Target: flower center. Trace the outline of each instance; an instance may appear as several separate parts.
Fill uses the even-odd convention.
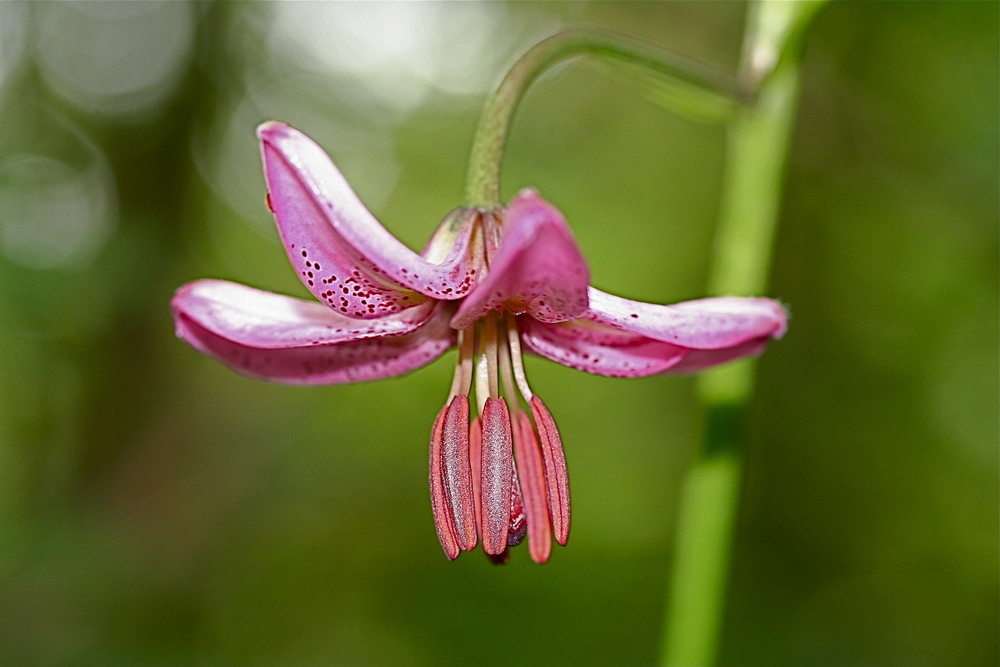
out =
[[[448,401],[436,418],[431,438],[430,475],[432,502],[437,532],[446,555],[452,560],[481,541],[486,554],[497,563],[507,562],[508,547],[518,545],[527,534],[531,558],[540,564],[549,558],[553,534],[559,544],[567,543],[570,520],[569,494],[565,459],[558,430],[545,404],[531,391],[524,371],[517,315],[506,310],[488,313],[469,328],[458,332],[458,357]],[[500,221],[486,212],[480,217],[481,247],[486,268],[500,242]],[[475,392],[475,414],[470,414],[470,395]]]

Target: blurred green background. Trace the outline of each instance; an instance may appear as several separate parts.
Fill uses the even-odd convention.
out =
[[[656,661],[680,479],[701,431],[690,378],[604,379],[531,358],[528,373],[560,423],[571,467],[575,521],[571,543],[540,568],[520,549],[503,569],[474,552],[449,565],[435,540],[426,485],[426,444],[432,420],[449,390],[452,355],[408,377],[367,385],[301,389],[249,381],[202,357],[174,338],[167,304],[175,287],[194,278],[221,277],[288,294],[306,295],[287,263],[266,207],[253,127],[272,117],[293,124],[323,144],[372,211],[410,246],[420,247],[439,219],[461,202],[466,155],[484,93],[515,55],[555,28],[584,22],[625,31],[728,69],[736,68],[745,6],[738,3],[4,3],[0,12],[0,665],[651,665]],[[994,665],[998,664],[998,5],[992,2],[832,3],[818,17],[804,53],[803,91],[789,163],[770,294],[791,305],[791,332],[762,358],[721,655],[723,665]],[[535,84],[516,122],[504,171],[504,198],[530,183],[564,211],[591,265],[595,286],[634,298],[667,302],[703,295],[724,150],[724,130],[672,115],[578,62],[562,66]]]

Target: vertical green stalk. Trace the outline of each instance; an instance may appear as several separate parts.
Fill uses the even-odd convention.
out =
[[[798,46],[804,28],[822,2],[785,2],[778,0],[762,0],[749,5],[740,74],[742,81],[757,94],[753,103],[739,110],[728,131],[728,149],[724,173],[720,216],[709,283],[710,294],[753,295],[765,292],[779,204],[783,169],[799,85]],[[673,570],[671,574],[662,659],[664,666],[706,667],[715,663],[723,611],[733,529],[739,501],[742,475],[741,431],[754,380],[754,360],[744,360],[701,374],[697,388],[705,420],[704,445],[686,475],[681,492]]]

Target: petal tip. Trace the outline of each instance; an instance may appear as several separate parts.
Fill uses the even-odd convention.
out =
[[[540,200],[541,197],[536,187],[528,186],[519,190],[511,201],[512,204],[515,201],[527,199]]]
[[[279,132],[283,132],[292,129],[287,125],[279,121],[271,120],[264,122],[257,126],[256,131],[256,135],[260,140],[265,141],[272,135]]]
[[[788,327],[788,321],[791,316],[790,309],[788,305],[776,300],[770,300],[775,313],[777,324],[777,328],[771,337],[775,339],[781,339],[787,333]]]
[[[171,309],[176,316],[182,314],[187,308],[194,292],[202,285],[209,282],[216,282],[209,279],[202,279],[183,284],[175,290],[170,302]]]
[[[770,316],[771,330],[766,337],[776,340],[781,339],[786,333],[788,329],[788,321],[790,318],[790,311],[789,306],[775,299],[764,297],[749,297],[745,299],[763,307],[764,306],[770,309]],[[734,299],[738,299],[741,297],[730,297]]]

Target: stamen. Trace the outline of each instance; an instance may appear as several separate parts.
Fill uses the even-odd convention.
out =
[[[533,418],[538,430],[545,468],[545,476],[547,484],[549,506],[555,537],[559,545],[565,545],[568,539],[570,524],[570,506],[567,467],[559,433],[552,416],[538,396],[533,396],[530,401]]]
[[[476,362],[475,374],[476,394],[476,399],[478,407],[478,412],[481,416],[484,412],[485,401],[490,397],[489,391],[488,364],[485,352],[480,352]]]
[[[499,359],[499,366],[504,395],[511,398],[513,402],[509,407],[515,414],[520,411],[519,407],[520,403],[516,398],[516,384],[512,372],[512,367],[511,356],[506,335],[498,335]],[[506,317],[501,324],[506,328]]]
[[[470,392],[473,372],[474,354],[474,336],[471,330],[467,329],[458,331],[458,357],[452,384],[449,394],[449,401],[457,395],[463,394],[467,396]]]
[[[497,325],[495,315],[491,313],[484,318],[483,338],[484,342],[483,346],[485,354],[487,360],[490,398],[499,398],[498,363]]]
[[[469,450],[469,405],[467,395],[458,395],[453,398],[446,411],[442,431],[441,459],[443,484],[452,518],[452,524],[458,545],[463,550],[471,550],[476,546],[477,536],[475,517],[475,508]]]
[[[449,406],[445,406],[439,413],[434,423],[431,440],[430,455],[430,482],[432,507],[437,534],[442,547],[449,560],[453,560],[460,554],[460,548],[453,524],[450,510],[444,487],[442,471],[442,459],[441,455],[445,417]]]
[[[503,398],[497,399],[490,398],[486,400],[482,420],[482,484],[481,488],[482,540],[483,547],[487,554],[498,555],[506,548],[509,529],[512,474],[512,441],[510,419],[507,405]]]
[[[514,375],[518,387],[525,401],[530,401],[533,395],[528,384],[523,364],[519,333],[517,326],[516,319],[512,317],[507,319],[507,341]]]
[[[527,532],[529,540],[529,554],[536,563],[546,563],[550,555],[552,534],[546,491],[545,472],[541,450],[530,419],[526,413],[518,412],[515,416],[512,426],[517,475],[520,485],[527,522]]]

